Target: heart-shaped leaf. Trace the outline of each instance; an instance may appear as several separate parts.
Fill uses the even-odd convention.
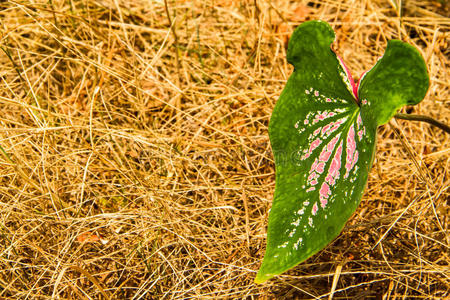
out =
[[[418,103],[424,96],[428,87],[428,77],[424,61],[416,49],[399,41],[390,41],[384,57],[364,76],[358,90],[342,60],[329,48],[335,37],[334,30],[324,21],[310,21],[302,24],[294,32],[289,42],[287,59],[295,68],[284,89],[273,111],[269,126],[269,134],[276,165],[276,187],[269,219],[266,254],[255,281],[263,282],[297,265],[323,248],[337,236],[360,202],[374,155],[377,126],[387,122],[401,105]],[[357,94],[364,99],[360,107]]]

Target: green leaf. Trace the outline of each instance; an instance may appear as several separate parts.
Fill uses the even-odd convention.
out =
[[[376,91],[383,85],[374,81],[390,65],[383,63],[384,58],[366,75],[361,85],[360,95],[364,95],[368,104],[360,108],[356,95],[357,91],[352,78],[346,67],[330,48],[335,36],[333,29],[326,23],[318,20],[302,23],[294,32],[289,43],[287,56],[288,62],[294,65],[294,72],[290,77],[273,111],[269,126],[269,135],[276,165],[276,184],[274,198],[269,218],[267,246],[265,256],[255,281],[259,283],[278,275],[302,262],[323,248],[337,236],[360,202],[373,160],[376,137],[376,129],[381,119],[378,115],[391,115],[390,107],[395,108],[406,99],[407,103],[411,103],[411,97],[403,95],[410,89],[399,89],[397,93],[389,94],[390,85],[383,92]],[[396,76],[404,76],[404,72],[393,72],[394,82],[404,82]],[[411,47],[401,47],[409,51]],[[382,96],[395,95],[391,98]],[[385,80],[385,85],[391,83]]]

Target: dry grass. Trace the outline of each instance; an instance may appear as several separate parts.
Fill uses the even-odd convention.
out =
[[[267,133],[268,118],[292,68],[285,62],[285,45],[289,33],[304,20],[320,18],[331,23],[338,35],[337,49],[356,76],[372,66],[390,38],[402,39],[420,48],[430,69],[431,88],[424,102],[406,110],[431,116],[450,123],[449,80],[449,10],[444,1],[404,0],[401,20],[392,0],[238,1],[227,0],[167,2],[172,24],[168,21],[163,0],[83,0],[0,1],[0,123],[0,146],[6,151],[0,157],[0,298],[50,298],[95,299],[102,298],[195,299],[290,299],[329,298],[334,278],[337,282],[333,299],[442,299],[450,291],[449,250],[449,136],[427,124],[399,121],[380,128],[377,156],[362,203],[339,237],[325,249],[286,274],[261,286],[252,283],[264,253],[267,218],[274,188],[274,166]]]

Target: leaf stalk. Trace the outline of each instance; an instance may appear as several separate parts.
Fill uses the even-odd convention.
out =
[[[444,123],[434,119],[428,116],[411,114],[406,114],[398,113],[393,116],[397,119],[400,119],[414,121],[419,121],[428,123],[439,128],[444,131],[448,134],[450,134],[450,126]]]

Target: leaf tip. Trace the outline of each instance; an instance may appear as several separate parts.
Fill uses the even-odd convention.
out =
[[[273,278],[274,275],[265,273],[262,273],[260,268],[260,270],[257,274],[254,280],[254,283],[259,284],[261,284],[272,278]]]

